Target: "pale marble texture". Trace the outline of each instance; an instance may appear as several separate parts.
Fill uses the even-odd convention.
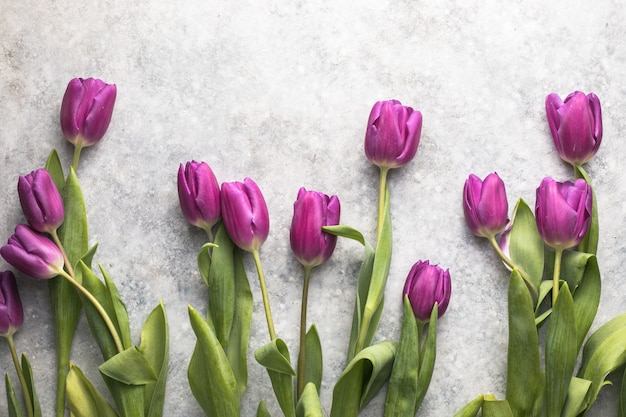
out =
[[[16,192],[17,177],[43,165],[50,148],[57,147],[64,163],[70,162],[72,147],[63,140],[58,123],[59,104],[67,82],[74,77],[96,77],[118,85],[118,97],[111,127],[102,143],[84,151],[79,170],[88,209],[91,243],[100,242],[96,261],[104,264],[116,281],[132,318],[132,329],[138,342],[141,323],[160,298],[164,301],[170,321],[171,359],[165,416],[203,416],[187,385],[186,368],[195,339],[187,318],[187,304],[204,310],[206,291],[196,268],[195,253],[203,242],[203,233],[185,224],[177,203],[176,172],[179,163],[192,159],[208,161],[221,182],[253,177],[265,194],[272,220],[270,237],[261,250],[277,329],[295,356],[302,270],[289,251],[288,234],[293,202],[300,186],[340,195],[343,222],[358,228],[374,240],[378,171],[365,159],[362,143],[369,109],[376,100],[394,98],[423,111],[423,137],[415,161],[390,175],[395,250],[387,290],[387,305],[377,340],[398,338],[401,315],[400,294],[408,268],[422,258],[450,269],[453,280],[452,301],[438,328],[438,357],[432,384],[418,415],[448,417],[480,393],[504,394],[507,333],[506,304],[507,273],[484,240],[473,237],[465,227],[461,206],[462,184],[471,171],[482,177],[495,170],[506,181],[511,209],[519,195],[533,206],[535,189],[545,175],[566,180],[572,169],[559,159],[550,140],[544,110],[544,97],[552,91],[564,95],[576,89],[595,92],[603,102],[604,141],[596,157],[586,166],[598,191],[601,230],[599,258],[604,290],[594,328],[625,310],[623,273],[626,187],[623,168],[626,146],[621,136],[626,122],[626,6],[620,0],[522,0],[505,4],[497,0],[324,2],[320,1],[104,0],[100,2],[5,0],[0,15],[0,195],[0,240],[5,241],[22,218]],[[333,384],[343,368],[361,249],[353,242],[340,239],[333,259],[313,272],[309,318],[320,329],[325,358],[322,400],[328,412]],[[31,358],[45,415],[52,415],[54,351],[46,284],[21,277],[19,283],[25,306],[25,325],[16,336],[16,344]],[[275,415],[279,415],[266,372],[250,357],[250,385],[243,402],[243,416],[253,416],[259,400],[265,398]],[[94,365],[101,359],[83,319],[72,357],[101,387]],[[260,294],[251,258],[245,259],[255,298],[250,351],[268,340]],[[605,389],[591,416],[615,416],[617,385]],[[383,394],[360,415],[370,417],[382,415]],[[0,370],[13,372],[5,342],[0,345]],[[7,405],[2,393],[0,410]]]

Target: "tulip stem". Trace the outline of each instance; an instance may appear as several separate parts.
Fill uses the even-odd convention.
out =
[[[74,272],[73,267],[67,255],[63,245],[61,242],[56,230],[55,229],[52,233],[51,231],[51,236],[54,242],[57,246],[61,252],[64,259],[65,268],[70,276],[75,276]]]
[[[504,253],[496,240],[495,235],[488,236],[489,241],[498,255],[501,259],[509,268],[513,270],[517,270],[529,289],[531,293],[533,300],[537,301],[538,297],[537,287],[536,287],[526,272],[517,265],[508,257]]]
[[[553,308],[556,302],[558,295],[559,291],[560,275],[561,264],[563,249],[555,249],[555,253],[554,270],[553,278],[552,301]]]
[[[77,171],[77,169],[81,152],[82,148],[83,147],[79,145],[75,145],[72,163],[71,166],[74,170],[75,171]]]
[[[379,195],[378,208],[377,238],[376,242],[377,244],[377,248],[381,237],[382,229],[384,218],[385,199],[387,184],[387,175],[389,171],[389,167],[380,167]]]
[[[118,352],[121,352],[125,349],[115,326],[107,313],[103,307],[95,297],[83,286],[70,275],[63,271],[59,274],[70,282],[81,294],[87,298],[92,305],[99,313],[110,333]]]
[[[276,339],[276,335],[273,322],[267,290],[258,250],[254,250],[252,253],[256,267],[261,289],[263,301],[268,329],[270,337],[272,341]]]
[[[12,334],[6,336],[12,358],[22,389],[23,396],[25,405],[27,412],[28,417],[34,417],[33,402],[31,396],[31,392],[28,388],[22,367],[21,367],[13,339]]]
[[[300,326],[300,347],[298,359],[297,393],[298,399],[302,394],[305,383],[306,355],[306,329],[307,315],[308,293],[309,283],[312,267],[308,266],[305,266],[304,281],[302,295],[301,309]]]

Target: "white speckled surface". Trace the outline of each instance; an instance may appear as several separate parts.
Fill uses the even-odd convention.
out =
[[[97,147],[84,150],[79,173],[89,211],[91,243],[100,242],[96,260],[106,266],[117,283],[131,315],[134,335],[138,341],[141,323],[160,298],[164,299],[171,326],[171,361],[165,416],[202,416],[187,386],[186,367],[195,340],[187,319],[187,304],[204,309],[206,292],[194,260],[204,235],[186,224],[178,208],[175,174],[179,163],[190,159],[205,160],[212,166],[220,182],[253,177],[264,192],[271,215],[271,235],[261,251],[278,332],[295,356],[302,270],[289,251],[288,236],[293,201],[300,186],[340,195],[343,221],[374,239],[377,171],[364,157],[362,143],[369,109],[376,100],[394,98],[423,111],[423,136],[415,161],[390,176],[395,249],[387,291],[387,306],[377,338],[397,338],[400,324],[400,294],[406,273],[417,259],[428,259],[450,269],[453,280],[453,300],[438,329],[438,358],[433,380],[419,416],[448,417],[481,392],[503,396],[506,354],[506,273],[485,241],[473,237],[465,227],[461,207],[461,188],[470,171],[480,176],[496,170],[506,182],[511,208],[519,195],[533,205],[535,188],[545,175],[565,180],[572,170],[558,159],[549,136],[543,105],[547,93],[566,94],[575,89],[595,92],[603,102],[604,143],[587,167],[598,192],[601,231],[599,256],[604,291],[594,328],[624,310],[625,283],[623,274],[626,191],[623,165],[626,149],[622,136],[626,121],[626,7],[620,0],[570,1],[522,0],[505,6],[497,0],[323,2],[319,1],[105,0],[98,2],[5,0],[0,18],[0,240],[4,241],[22,219],[16,192],[17,177],[43,165],[50,148],[57,147],[64,162],[69,163],[72,147],[62,139],[57,117],[65,85],[72,77],[97,77],[118,85],[118,99],[108,135]],[[313,272],[309,318],[317,324],[324,346],[325,361],[322,400],[328,412],[333,384],[343,367],[353,305],[354,285],[362,251],[356,244],[341,239],[331,261]],[[52,415],[54,354],[47,285],[21,277],[19,284],[26,310],[26,323],[16,336],[17,346],[31,358],[45,415]],[[245,395],[242,416],[252,416],[260,399],[267,399],[271,411],[278,413],[266,373],[251,357],[249,389]],[[101,358],[83,320],[74,346],[73,359],[101,386],[94,364]],[[261,300],[251,259],[245,259],[256,300],[249,352],[267,340]],[[615,415],[617,386],[605,388],[591,417]],[[379,395],[361,415],[381,416],[384,397]],[[0,370],[13,372],[4,342],[0,346]],[[6,406],[4,395],[0,395],[0,410]]]

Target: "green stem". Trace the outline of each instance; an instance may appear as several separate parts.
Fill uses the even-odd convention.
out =
[[[64,271],[59,274],[73,285],[81,294],[87,298],[92,305],[98,312],[103,320],[111,335],[116,346],[117,352],[122,352],[124,349],[122,341],[111,319],[103,307],[95,297],[84,287],[70,275]]]
[[[312,267],[308,266],[305,266],[304,280],[301,305],[300,330],[300,347],[298,359],[297,393],[298,399],[302,394],[305,383],[306,351],[306,332],[308,293],[310,275]]]
[[[563,249],[555,249],[555,253],[554,270],[553,278],[552,301],[552,305],[554,306],[556,302],[558,296],[559,290],[560,274],[562,254],[563,254]]]
[[[28,388],[24,374],[21,366],[19,360],[13,339],[12,335],[10,334],[6,336],[12,358],[22,389],[24,401],[27,412],[28,417],[34,417],[33,402],[31,396],[31,392]]]
[[[384,219],[384,215],[385,197],[387,185],[387,175],[389,171],[389,167],[380,167],[379,195],[378,206],[378,212],[377,235],[377,247],[381,236]]]
[[[527,273],[523,270],[517,265],[508,257],[504,254],[495,238],[495,235],[493,235],[488,237],[488,239],[494,249],[503,262],[512,270],[517,270],[531,292],[532,298],[536,301],[538,297],[538,292],[536,287]]]
[[[259,251],[255,249],[252,253],[256,267],[261,289],[267,324],[270,337],[271,341],[276,339],[276,335],[274,327],[266,285],[264,276],[260,260]]]
[[[80,155],[82,149],[82,145],[75,145],[74,150],[73,158],[71,166],[74,170],[75,171],[77,171]]]
[[[72,265],[67,255],[63,245],[61,242],[56,230],[52,231],[54,232],[51,232],[51,236],[54,242],[60,250],[64,259],[64,264],[67,271],[70,276],[75,276],[74,270]]]

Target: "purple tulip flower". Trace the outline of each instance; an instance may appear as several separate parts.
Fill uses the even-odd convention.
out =
[[[577,91],[568,95],[563,102],[558,95],[553,93],[547,96],[545,104],[548,122],[555,146],[560,157],[567,162],[574,165],[585,163],[595,155],[601,143],[602,137],[602,118],[600,101],[594,93],[587,94]]]
[[[4,245],[0,248],[0,255],[10,264],[22,273],[38,279],[49,279],[58,275],[63,269],[64,263],[64,259],[62,254],[58,247],[49,239],[45,236],[34,231],[26,225],[21,224],[16,226],[15,233],[8,239],[8,243]]]
[[[19,177],[18,184],[18,192],[21,205],[26,218],[30,226],[35,230],[42,233],[52,233],[61,225],[64,220],[64,208],[62,199],[58,190],[48,171],[44,169],[38,169],[25,176]]]
[[[208,230],[219,221],[221,212],[220,201],[220,189],[216,177],[208,164],[204,162],[189,161],[184,167],[180,164],[178,175],[178,192],[181,209],[186,220],[193,225]]]
[[[509,221],[508,214],[508,205],[505,187],[504,183],[496,173],[491,173],[483,181],[472,173],[466,181],[464,187],[464,196],[463,205],[466,222],[472,233],[481,237],[491,237],[502,231],[507,225]]]
[[[337,196],[330,197],[320,192],[308,191],[304,188],[300,188],[294,207],[294,212],[290,232],[290,241],[292,250],[298,261],[306,267],[315,267],[327,261],[333,253],[337,240],[337,236],[322,231],[322,227],[338,225],[340,217],[340,202]]]
[[[0,336],[6,337],[15,333],[21,326],[23,322],[23,309],[16,282],[14,275],[11,271],[0,272]]]
[[[375,102],[370,114],[365,139],[365,152],[367,157],[371,162],[380,167],[395,168],[403,166],[409,163],[415,155],[419,144],[422,125],[422,116],[419,111],[415,111],[410,107],[401,105],[397,100]]]
[[[95,144],[103,137],[109,125],[111,118],[116,97],[116,84],[107,84],[100,80],[91,78],[86,79],[74,78],[69,82],[63,98],[60,114],[60,123],[63,132],[68,141],[78,147],[87,147]]]
[[[222,217],[226,230],[234,243],[242,249],[251,252],[257,251],[265,241],[269,233],[269,214],[264,198],[258,186],[253,180],[247,178],[242,182],[222,183],[220,196]]]
[[[591,221],[592,201],[592,189],[583,179],[578,179],[574,182],[558,182],[546,176],[536,191],[536,202],[535,213],[538,230],[545,243],[555,249],[568,249],[580,243],[587,232]]]
[[[449,303],[451,292],[451,281],[449,270],[444,270],[436,265],[430,265],[429,261],[418,261],[413,266],[407,277],[404,288],[403,294],[408,296],[411,305],[417,320],[424,322],[428,322],[433,308],[436,302],[438,305],[438,317],[441,317],[445,312]]]

